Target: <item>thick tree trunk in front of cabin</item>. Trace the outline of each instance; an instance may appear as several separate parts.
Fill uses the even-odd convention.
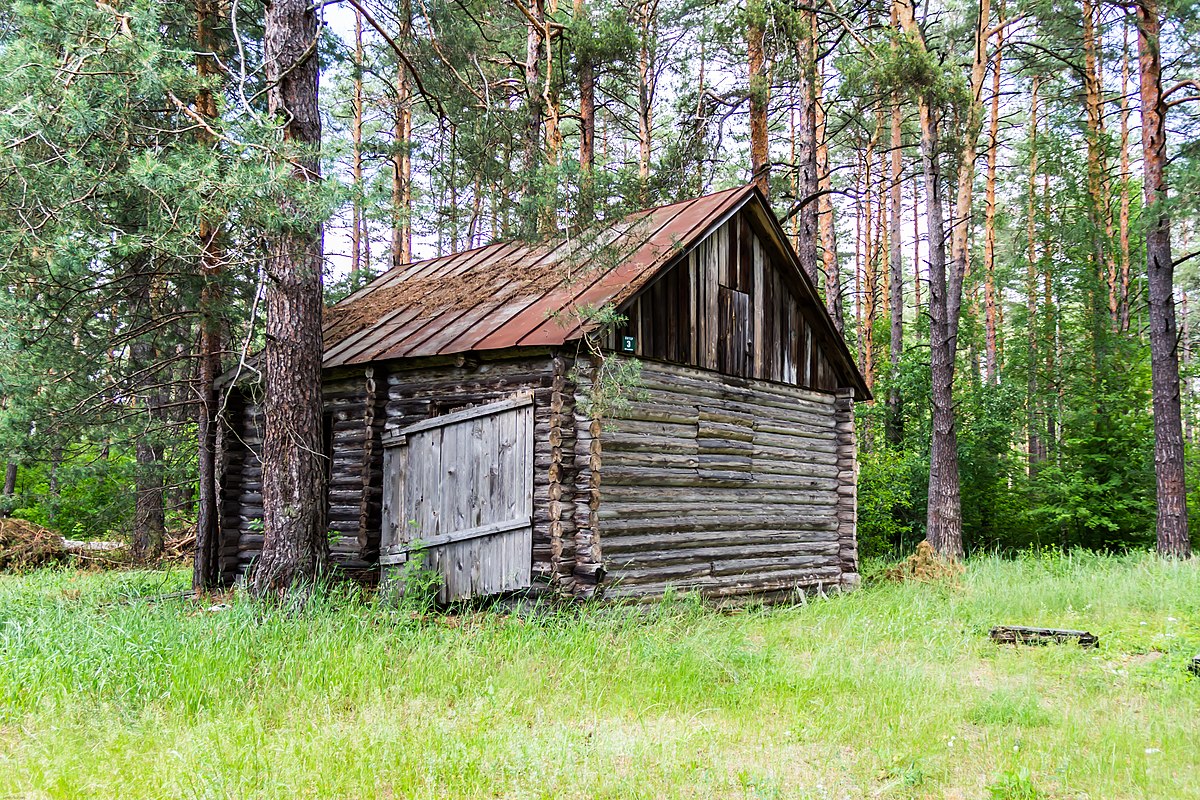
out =
[[[747,6],[747,25],[746,29],[749,83],[749,123],[751,166],[751,180],[766,196],[770,198],[770,161],[767,118],[770,93],[770,79],[766,73],[764,44],[766,11],[762,3],[757,0],[751,0]]]
[[[1170,220],[1166,204],[1168,199],[1165,104],[1161,83],[1160,27],[1156,0],[1140,0],[1136,7],[1139,38],[1139,63],[1144,172],[1145,213],[1148,217],[1146,236],[1153,407],[1155,428],[1155,463],[1157,482],[1157,548],[1160,555],[1185,558],[1192,554],[1188,533],[1177,335],[1173,290],[1173,264],[1170,236]]]
[[[295,586],[311,586],[326,568],[328,544],[325,525],[326,473],[322,431],[322,293],[323,232],[320,226],[304,219],[304,212],[284,192],[279,199],[284,215],[296,218],[292,225],[276,233],[270,244],[266,298],[264,432],[262,467],[264,546],[250,583],[253,593],[260,595],[277,594]],[[318,153],[321,130],[318,102],[318,61],[316,57],[317,19],[307,0],[275,0],[267,6],[264,44],[269,111],[284,127],[284,143],[295,181],[302,183],[320,180]]]
[[[816,94],[814,86],[817,79],[816,46],[816,22],[814,13],[806,11],[799,14],[800,28],[796,34],[795,43],[798,66],[798,116],[795,133],[796,202],[798,206],[797,254],[800,266],[815,287],[819,282],[819,274],[817,240],[818,234],[819,183],[818,179]]]

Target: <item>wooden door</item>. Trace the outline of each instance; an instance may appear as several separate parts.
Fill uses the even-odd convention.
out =
[[[415,550],[424,553],[424,566],[438,573],[443,581],[437,599],[442,602],[527,588],[531,580],[533,492],[533,398],[527,394],[507,400],[466,409],[416,423],[385,441],[383,526],[380,561],[384,568],[405,562]]]

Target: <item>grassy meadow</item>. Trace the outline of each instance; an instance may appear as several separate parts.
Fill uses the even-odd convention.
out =
[[[183,588],[188,574],[42,572],[0,578],[0,797],[71,798],[1046,798],[1200,798],[1200,683],[1184,666],[1200,649],[1200,563],[1168,563],[1147,555],[1112,557],[1077,555],[973,560],[957,583],[936,585],[871,582],[861,591],[799,605],[721,613],[685,597],[640,610],[612,608],[418,617],[345,594],[319,599],[300,611],[263,607],[235,594],[228,610],[210,611],[195,601],[144,599]],[[1100,648],[997,646],[986,638],[990,625],[1006,623],[1085,628],[1100,636]]]

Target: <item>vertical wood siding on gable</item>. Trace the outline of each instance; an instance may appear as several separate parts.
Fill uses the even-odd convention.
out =
[[[622,310],[628,321],[617,328],[607,344],[621,352],[624,337],[633,336],[637,345],[631,354],[643,358],[693,366],[737,377],[754,378],[824,391],[838,389],[839,380],[814,332],[815,316],[825,312],[799,300],[783,270],[792,268],[776,264],[743,213],[737,215],[715,230]]]

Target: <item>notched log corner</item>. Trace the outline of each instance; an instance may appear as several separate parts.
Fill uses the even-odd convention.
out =
[[[1083,648],[1093,648],[1098,646],[1098,638],[1089,632],[1075,630],[1018,626],[996,626],[991,629],[990,638],[994,641],[1001,644],[1029,644],[1044,645],[1054,643],[1064,643],[1074,640]]]

